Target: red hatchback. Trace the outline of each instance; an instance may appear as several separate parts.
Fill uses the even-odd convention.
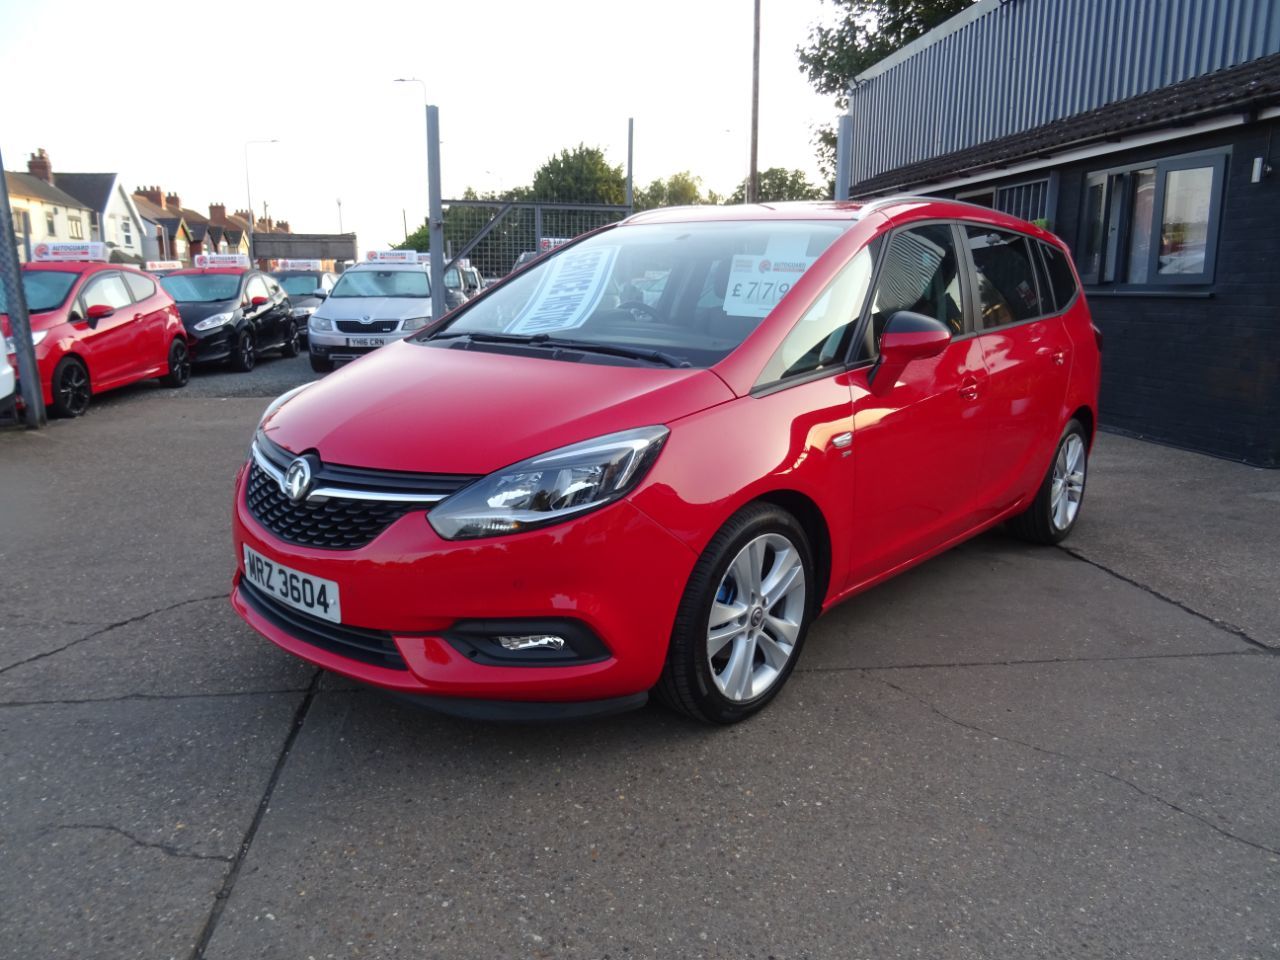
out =
[[[169,387],[184,387],[190,376],[190,364],[187,337],[174,302],[149,275],[123,265],[96,262],[54,261],[23,264],[22,276],[45,403],[54,415],[76,417],[87,411],[92,395],[149,378],[158,378]],[[2,325],[7,338],[13,336],[6,313]],[[8,345],[9,361],[16,367],[12,346]],[[0,291],[0,314],[7,311]]]
[[[652,211],[579,239],[490,289],[436,326],[278,399],[264,414],[236,489],[234,608],[275,644],[315,664],[454,712],[491,716],[580,715],[638,706],[651,691],[696,718],[721,723],[742,719],[771,700],[794,668],[812,620],[831,606],[1004,520],[1032,540],[1051,543],[1066,537],[1077,520],[1095,423],[1101,349],[1067,251],[1059,239],[1026,222],[964,203],[899,197],[867,204],[823,203]]]

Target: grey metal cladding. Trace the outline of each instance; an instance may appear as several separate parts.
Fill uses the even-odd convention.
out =
[[[853,129],[851,182],[858,183],[883,172],[962,149],[1280,51],[1280,0],[984,0],[860,75],[849,98]]]

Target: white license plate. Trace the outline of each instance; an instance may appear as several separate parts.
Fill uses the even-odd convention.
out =
[[[347,337],[347,347],[379,347],[383,345],[387,342],[385,338],[379,337]]]
[[[252,584],[281,602],[313,616],[337,623],[341,622],[339,588],[336,582],[308,575],[270,560],[254,551],[247,545],[243,545],[244,557],[244,575]]]

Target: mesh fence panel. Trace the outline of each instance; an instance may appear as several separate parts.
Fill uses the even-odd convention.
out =
[[[447,258],[464,255],[487,278],[502,277],[511,270],[522,253],[536,253],[589,231],[624,218],[629,214],[626,207],[538,203],[513,203],[468,200],[464,201],[446,201],[444,232]],[[489,230],[468,253],[463,252],[468,244],[487,228]]]

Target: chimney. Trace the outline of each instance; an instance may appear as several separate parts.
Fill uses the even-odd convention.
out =
[[[165,198],[165,206],[170,209],[176,210],[180,210],[182,205],[181,206],[180,198],[175,193],[168,193]]]
[[[235,210],[235,216],[241,220],[247,225],[249,224],[250,220],[249,212],[245,210]]]
[[[28,163],[28,173],[48,183],[53,183],[53,175],[51,162],[44,148],[39,148],[36,153],[31,154]]]
[[[226,209],[224,204],[215,204],[211,203],[209,206],[209,218],[212,223],[220,225],[224,224],[226,220]]]
[[[165,201],[164,194],[158,186],[150,186],[148,187],[140,187],[135,190],[135,195],[141,196],[156,206],[163,208],[165,207]]]
[[[290,233],[289,223],[286,221],[277,221],[276,226],[279,232],[286,234]]]

